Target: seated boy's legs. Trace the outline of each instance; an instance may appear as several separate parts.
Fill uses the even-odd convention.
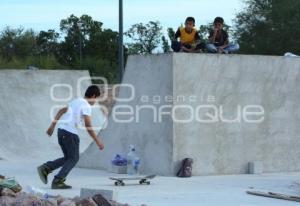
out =
[[[188,44],[183,44],[180,42],[176,41],[172,41],[171,48],[172,48],[174,52],[182,52],[180,51],[187,52],[193,52],[201,50],[204,50],[205,46],[205,45],[206,44],[202,43],[197,44],[195,48],[193,49],[192,45]]]
[[[238,51],[240,48],[239,44],[237,43],[231,43],[226,47],[224,49],[225,54],[226,53],[230,53]]]
[[[217,53],[218,49],[214,44],[208,43],[207,45],[206,43],[206,48],[209,53]]]
[[[195,51],[204,51],[204,50],[206,47],[205,43],[198,43],[195,48]]]
[[[186,43],[182,45],[182,51],[185,52],[192,52],[192,45]]]
[[[182,44],[179,42],[174,40],[173,42],[172,40],[171,48],[172,48],[174,52],[179,52],[181,50]]]

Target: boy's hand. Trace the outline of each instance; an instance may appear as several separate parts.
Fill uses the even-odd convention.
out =
[[[97,144],[100,150],[103,150],[104,148],[104,144],[100,142]]]
[[[54,131],[54,126],[52,125],[47,129],[46,134],[47,132],[48,136],[52,136],[52,135]]]
[[[67,112],[68,108],[69,107],[65,107],[61,109],[60,109],[56,115],[50,126],[46,132],[49,136],[52,136],[53,132],[55,128],[56,124],[62,115]]]
[[[92,138],[96,143],[100,150],[103,150],[104,149],[104,145],[97,137],[97,136],[92,127],[91,121],[91,117],[86,115],[84,115],[85,126],[88,132]]]
[[[217,34],[219,30],[218,28],[214,28],[214,35],[218,35]]]
[[[104,143],[103,145],[102,141],[100,136],[98,140],[98,138],[96,139],[96,143],[100,150],[103,150],[104,148]]]

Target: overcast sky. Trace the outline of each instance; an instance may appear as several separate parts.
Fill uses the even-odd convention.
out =
[[[37,31],[42,30],[54,29],[58,30],[60,20],[67,17],[72,14],[78,16],[85,14],[92,16],[95,20],[103,22],[105,28],[111,28],[117,31],[118,25],[118,0],[43,0],[0,0],[0,30],[6,26],[15,27],[23,26],[25,28],[32,28]],[[124,0],[124,22],[125,30],[133,24],[141,22],[145,23],[151,20],[153,21],[158,20],[161,22],[165,30],[169,27],[177,28],[184,21],[187,16],[195,16],[197,27],[202,24],[206,24],[211,21],[217,16],[223,16],[227,24],[231,25],[236,13],[243,8],[242,0],[181,0]]]

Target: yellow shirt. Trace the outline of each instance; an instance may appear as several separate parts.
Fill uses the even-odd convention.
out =
[[[194,44],[195,42],[195,36],[197,32],[198,31],[194,28],[193,28],[191,33],[187,33],[184,27],[181,27],[180,30],[180,42],[184,44]]]

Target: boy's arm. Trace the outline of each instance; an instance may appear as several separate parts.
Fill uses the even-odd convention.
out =
[[[229,44],[229,36],[227,32],[224,32],[224,39],[225,37],[224,45],[223,45],[219,48],[223,49],[226,48]]]
[[[209,42],[211,43],[215,43],[215,40],[218,30],[215,29],[211,31],[209,37]]]
[[[50,126],[46,132],[50,137],[52,135],[56,125],[59,120],[63,114],[67,112],[68,108],[69,107],[65,107],[61,109],[57,112],[57,113],[55,117]]]
[[[219,47],[219,48],[223,49],[227,47],[229,45],[229,41],[227,40],[223,43],[225,44]]]
[[[94,130],[93,131],[91,117],[87,115],[84,115],[84,118],[85,126],[89,134],[96,143],[100,149],[101,150],[105,149],[104,148],[104,145],[98,138]]]
[[[197,44],[201,43],[201,41],[200,36],[198,32],[196,32],[195,35],[194,39],[195,37],[195,43]]]
[[[174,39],[175,40],[177,40],[181,35],[181,34],[179,27],[175,34]]]

